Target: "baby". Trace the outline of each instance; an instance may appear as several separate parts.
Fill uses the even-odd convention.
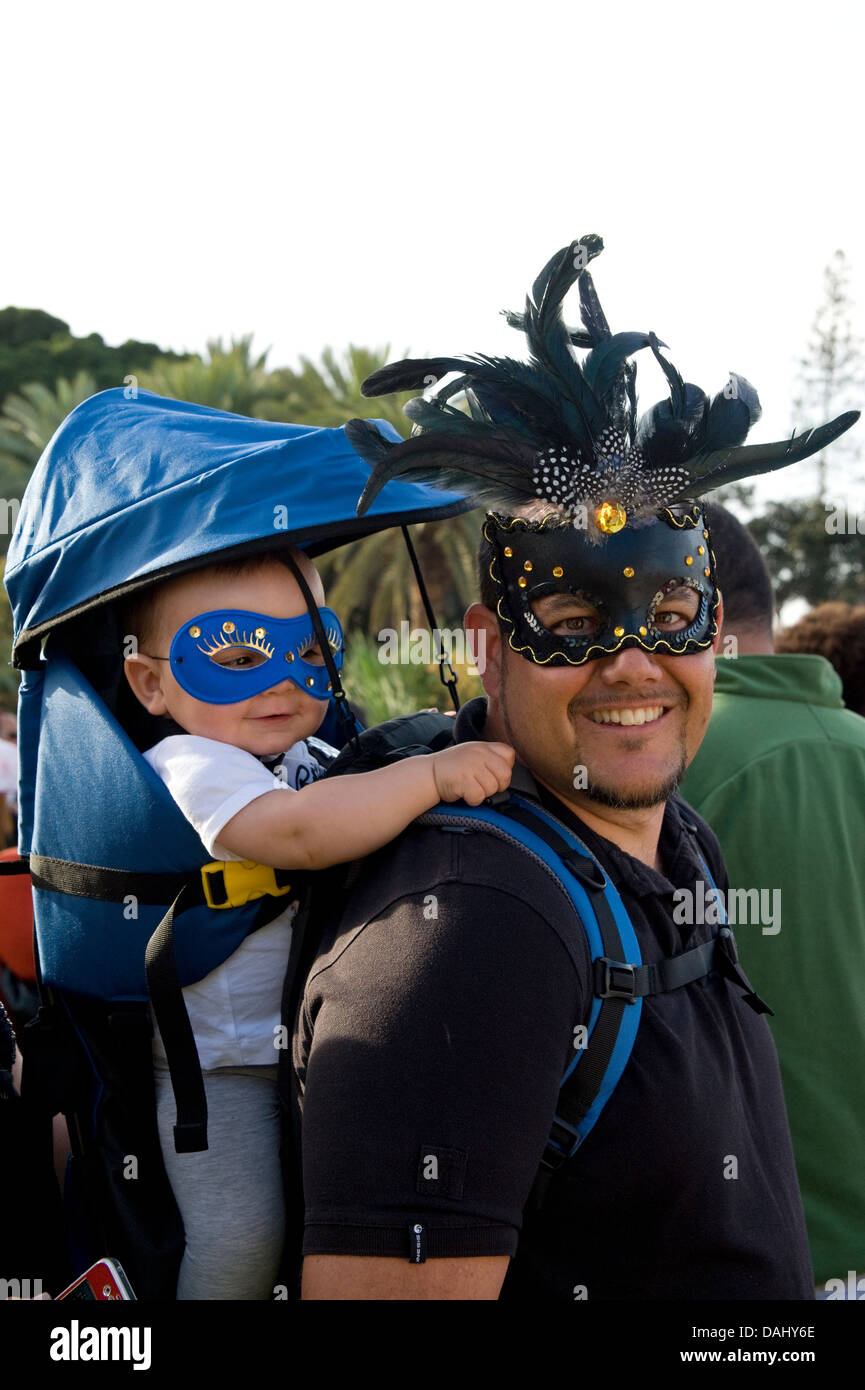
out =
[[[126,677],[136,697],[151,715],[169,718],[180,729],[144,753],[215,860],[247,860],[281,869],[320,869],[368,855],[398,835],[415,818],[441,801],[464,800],[473,806],[509,785],[515,752],[504,743],[470,742],[374,771],[317,782],[336,750],[314,738],[328,709],[328,676],[300,587],[286,563],[272,554],[217,564],[159,583],[135,597],[124,615],[126,633],[137,637],[137,654],[125,658]],[[201,1062],[208,1100],[208,1150],[199,1153],[176,1154],[173,1139],[173,1094],[158,1028],[153,1039],[159,1136],[165,1164],[185,1228],[185,1250],[177,1287],[177,1299],[270,1299],[281,1258],[284,1221],[274,1043],[296,900],[268,924],[251,933],[222,965],[183,991]],[[318,606],[331,644],[340,648],[342,635],[336,616],[325,609],[321,579],[307,556],[291,550]]]

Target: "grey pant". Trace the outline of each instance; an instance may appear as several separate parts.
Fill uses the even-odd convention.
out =
[[[177,1116],[168,1068],[157,1062],[154,1067],[160,1140],[165,1167],[183,1220],[186,1243],[176,1293],[177,1300],[264,1300],[272,1298],[283,1246],[285,1213],[280,1166],[280,1128],[275,1066],[227,1068],[203,1072],[208,1108],[208,1150],[199,1153],[179,1154],[174,1150],[173,1128]]]

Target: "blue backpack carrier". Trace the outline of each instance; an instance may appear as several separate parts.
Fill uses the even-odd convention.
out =
[[[175,905],[167,962],[176,993],[223,962],[250,932],[281,909],[279,898],[297,885],[270,869],[249,878],[239,867],[216,864],[141,753],[167,732],[142,711],[126,686],[120,602],[141,587],[211,562],[296,545],[313,555],[386,528],[453,515],[469,506],[461,498],[413,484],[394,483],[363,520],[354,511],[369,472],[341,431],[250,419],[141,392],[131,399],[120,389],[101,393],[80,405],[58,429],[30,479],[8,554],[5,577],[14,616],[14,661],[23,674],[19,697],[19,847],[33,884],[36,945],[43,1003],[38,1022],[21,1037],[26,1087],[50,1114],[65,1113],[73,1146],[65,1191],[74,1267],[80,1270],[107,1253],[121,1259],[139,1298],[171,1298],[183,1247],[182,1227],[163,1167],[156,1128],[146,954],[149,941]],[[339,747],[355,726],[335,701],[320,736]],[[202,1115],[179,1118],[178,1148],[200,1146]]]

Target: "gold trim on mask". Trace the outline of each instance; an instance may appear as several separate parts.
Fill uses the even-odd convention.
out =
[[[507,638],[509,647],[518,654],[528,651],[534,664],[547,665],[558,656],[564,657],[566,663],[574,667],[584,665],[594,651],[598,651],[605,655],[614,655],[630,637],[634,638],[641,649],[652,654],[660,647],[666,647],[667,653],[676,657],[687,654],[671,648],[668,639],[660,638],[651,646],[647,645],[637,633],[626,633],[614,647],[607,648],[595,643],[577,660],[571,659],[566,652],[560,650],[541,660],[529,645],[517,646],[514,642],[515,623],[502,609],[502,603],[506,595],[503,582],[494,571],[496,556],[495,541],[486,530],[491,520],[502,529],[512,530],[518,525],[525,531],[543,528],[548,520],[556,519],[556,513],[545,516],[540,523],[531,524],[523,518],[509,518],[505,527],[495,514],[489,513],[482,529],[486,540],[492,545],[494,553],[488,568],[489,577],[497,587],[502,590],[496,604],[496,614],[510,629]],[[714,585],[714,599],[710,619],[712,630],[706,640],[688,639],[700,651],[712,646],[718,634],[717,616],[720,599],[720,590]],[[713,568],[715,560],[710,548],[710,558]],[[695,526],[697,522],[689,518],[690,525]]]

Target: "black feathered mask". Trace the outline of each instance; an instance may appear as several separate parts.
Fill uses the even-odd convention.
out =
[[[826,447],[857,420],[859,412],[847,412],[827,424],[777,443],[747,446],[743,442],[761,412],[756,390],[736,374],[711,401],[699,387],[685,381],[663,354],[655,333],[611,332],[586,266],[603,248],[602,238],[589,234],[557,253],[537,276],[523,314],[507,314],[508,322],[525,333],[531,354],[529,362],[480,355],[406,360],[386,367],[370,376],[361,389],[369,396],[422,387],[455,372],[460,374],[430,397],[410,399],[404,411],[415,427],[411,438],[395,445],[366,420],[350,420],[345,431],[355,449],[373,468],[357,508],[362,515],[390,478],[405,477],[462,492],[496,509],[485,529],[499,561],[490,570],[500,594],[499,615],[511,626],[510,645],[533,661],[578,664],[629,645],[685,653],[708,646],[716,634],[717,595],[709,552],[680,556],[682,529],[704,529],[695,498],[723,484],[784,467]],[[580,642],[550,633],[533,620],[536,582],[588,596],[598,613],[593,642]],[[618,580],[650,573],[700,592],[699,617],[680,628],[681,639],[652,627],[659,591],[639,598],[618,592]],[[638,418],[633,353],[649,347],[668,380],[671,395]],[[519,575],[509,564],[498,532],[529,503],[542,504],[539,521],[523,521],[512,540],[531,548],[530,533],[543,533],[543,555],[525,554]],[[583,329],[568,329],[562,315],[562,299],[578,283]],[[603,593],[599,575],[615,572],[617,593]],[[469,413],[450,403],[461,392]],[[536,561],[551,573],[535,574]],[[574,349],[588,350],[581,362]]]

